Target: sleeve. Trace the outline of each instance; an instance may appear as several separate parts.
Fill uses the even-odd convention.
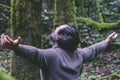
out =
[[[98,54],[103,51],[107,48],[108,44],[106,41],[102,41],[102,42],[97,43],[88,47],[81,49],[83,58],[84,63],[85,62],[90,61],[96,57],[97,55]]]
[[[24,45],[20,44],[19,46],[20,46],[19,50],[14,51],[16,55],[17,55],[25,59],[38,66],[41,68],[44,67],[45,64],[47,64],[44,54],[45,50],[36,48],[36,47]]]

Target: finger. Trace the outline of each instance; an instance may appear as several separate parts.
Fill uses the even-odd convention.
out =
[[[18,37],[18,43],[17,41],[18,45],[21,41],[21,37]]]
[[[1,36],[1,43],[3,44],[5,41],[5,35],[3,33]]]
[[[5,43],[10,43],[7,39],[5,35],[3,33],[1,36],[1,42],[3,46]]]
[[[2,41],[3,37],[4,34],[1,35],[1,39]]]
[[[13,41],[7,34],[6,36],[7,40],[12,43],[13,43]]]
[[[1,38],[1,42],[3,45],[4,41],[3,38]]]
[[[112,38],[116,33],[117,32],[114,32],[111,34],[106,38]]]
[[[19,35],[18,40],[19,38],[19,42],[21,42],[21,37]]]
[[[14,41],[15,44],[19,44],[21,41],[21,37],[19,37],[15,40]]]
[[[5,42],[10,43],[10,42],[7,38],[5,34],[4,37]]]
[[[114,32],[110,35],[113,36],[117,33],[115,32]]]
[[[3,34],[2,33],[1,38],[4,38],[5,35]]]
[[[1,37],[1,42],[3,45],[4,41],[4,36],[3,38],[4,34],[2,34]]]
[[[114,31],[113,33],[108,36],[108,37],[112,37],[115,33]]]
[[[116,39],[118,36],[118,34],[115,34],[113,38]]]

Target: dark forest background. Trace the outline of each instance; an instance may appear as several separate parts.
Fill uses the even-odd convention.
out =
[[[53,44],[49,37],[49,35],[53,32],[56,27],[62,24],[71,23],[72,23],[78,28],[80,35],[80,44],[81,45],[77,46],[82,48],[93,44],[103,40],[111,33],[115,31],[119,34],[120,32],[120,0],[68,0],[37,0],[0,0],[0,34],[4,33],[10,36],[14,39],[19,36],[23,37],[22,38],[22,43],[35,46],[39,48],[48,48],[52,47]],[[120,44],[120,37],[118,37],[116,41],[109,45],[108,49],[102,53],[90,63],[85,63],[83,66],[82,72],[80,76],[81,76],[81,80],[97,80],[95,79],[101,80],[105,79],[106,80],[119,80],[120,78],[120,48],[119,50]],[[2,47],[0,42],[0,67],[2,71],[9,75],[15,76],[16,80],[39,80],[39,68],[33,65],[27,61],[15,55],[13,51],[6,49]]]

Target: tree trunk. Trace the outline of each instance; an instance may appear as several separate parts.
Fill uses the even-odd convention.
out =
[[[11,0],[11,21],[10,19],[11,23],[11,34],[13,38],[15,38],[19,36],[23,37],[22,38],[22,41],[24,44],[31,45],[38,47],[41,47],[41,26],[40,28],[41,20],[41,6],[42,0]],[[12,75],[17,79],[15,80],[40,80],[39,75],[40,77],[39,72],[39,68],[33,65],[27,61],[20,57],[15,55],[14,53],[13,58],[11,71]]]
[[[54,26],[58,26],[59,25],[68,23],[72,23],[76,25],[76,21],[75,20],[76,16],[75,5],[75,0],[68,0],[70,1],[66,0],[55,0],[55,14],[54,18],[55,16],[54,22]]]

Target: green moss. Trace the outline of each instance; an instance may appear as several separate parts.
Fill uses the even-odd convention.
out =
[[[98,23],[98,26],[97,26],[99,30],[105,30],[116,29],[117,27],[116,28],[116,23]]]
[[[14,17],[15,15],[15,6],[16,0],[11,0],[11,16],[10,20],[11,30],[11,35],[13,38],[14,30],[13,25],[15,25],[15,21],[16,21]]]
[[[81,16],[83,16],[84,12],[84,0],[81,0]]]
[[[0,80],[16,80],[14,78],[6,74],[0,70]]]
[[[101,23],[105,22],[104,21],[101,13],[100,12],[99,2],[100,1],[96,0],[97,11],[100,24]]]
[[[13,38],[17,36],[21,36],[22,38],[26,36],[27,38],[28,33],[31,29],[32,32],[31,33],[33,40],[31,43],[33,44],[31,45],[34,45],[38,47],[41,47],[40,38],[41,40],[42,27],[40,27],[41,25],[41,15],[40,17],[41,11],[41,5],[40,5],[42,2],[42,0],[29,0],[31,1],[23,0],[11,0],[11,21],[10,19],[11,25],[11,34]],[[25,43],[29,44],[27,40]],[[37,34],[37,38],[36,36]]]
[[[100,31],[113,29],[117,29],[120,28],[120,19],[118,22],[114,23],[100,23],[88,18],[80,17],[76,19],[78,20],[76,21],[87,24],[87,26],[94,27],[98,29]]]
[[[11,0],[11,21],[10,19],[11,25],[11,34],[13,38],[15,38],[19,36],[23,37],[22,38],[22,43],[36,46],[37,47],[41,47],[41,35],[42,31],[41,22],[41,6],[42,0]],[[32,64],[28,62],[23,59],[22,59],[15,55],[13,55],[12,67],[11,68],[11,73],[16,79],[23,80],[39,80],[39,69],[37,68]]]
[[[120,78],[120,74],[114,73],[113,74],[99,78],[100,79],[95,79],[98,80],[108,80],[110,78],[115,78],[115,80],[119,80]]]
[[[54,0],[54,20],[53,24],[55,27],[56,23],[56,19],[57,13],[56,6],[57,8],[56,4],[56,0]]]
[[[78,22],[85,23],[89,26],[93,26],[97,27],[98,26],[98,22],[95,21],[91,19],[82,17],[78,17],[80,18],[76,18]]]
[[[94,27],[98,29],[100,31],[108,30],[113,29],[119,29],[120,27],[119,28],[120,24],[120,20],[116,22],[110,23],[105,23],[101,13],[100,14],[100,10],[99,1],[97,0],[96,1],[97,10],[99,21],[97,22],[89,18],[86,18],[82,17],[76,18],[77,22],[85,23],[86,25],[90,27]],[[82,8],[81,10],[83,10]],[[83,8],[83,5],[82,6]]]
[[[62,0],[56,0],[55,9],[56,15],[55,16],[54,25],[57,26],[63,24],[70,23],[70,22],[75,24],[76,26],[76,21],[75,20],[76,16],[75,5],[75,0],[68,0],[70,1],[66,0],[60,1]]]

